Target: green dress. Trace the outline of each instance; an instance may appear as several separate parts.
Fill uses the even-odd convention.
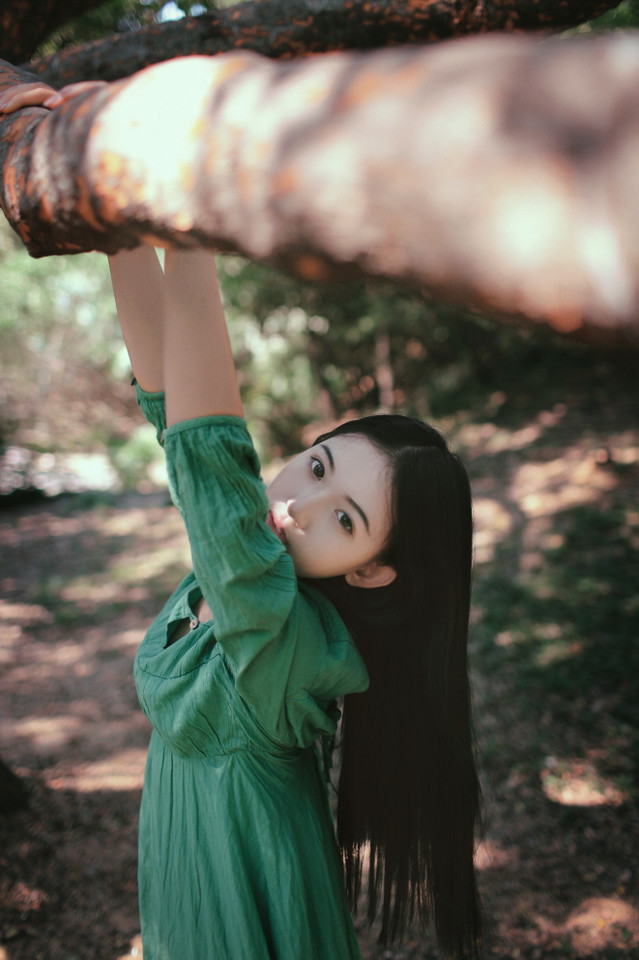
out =
[[[319,737],[333,735],[339,714],[333,700],[343,694],[367,689],[366,667],[335,610],[319,591],[297,582],[289,555],[265,522],[267,507],[257,456],[242,418],[202,417],[165,428],[164,395],[138,392],[140,405],[164,444],[172,496],[184,519],[191,546],[193,571],[175,591],[143,640],[135,662],[135,678],[141,705],[153,726],[141,806],[139,841],[140,909],[145,960],[356,960],[360,955],[345,896],[326,786],[315,744]],[[203,594],[213,613],[213,621],[198,623],[192,609]],[[173,634],[187,619],[192,627],[172,643]]]

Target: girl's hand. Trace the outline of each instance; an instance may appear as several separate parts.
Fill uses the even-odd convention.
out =
[[[0,114],[8,114],[27,106],[36,106],[54,109],[75,96],[94,88],[102,87],[107,85],[105,81],[86,81],[69,84],[63,87],[58,91],[43,82],[35,82],[15,85],[0,94]]]

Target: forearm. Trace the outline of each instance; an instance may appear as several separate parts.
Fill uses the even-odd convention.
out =
[[[207,415],[243,415],[241,399],[226,325],[213,254],[205,250],[183,251],[168,250],[165,263],[165,303],[164,378],[168,424]]]
[[[151,392],[163,390],[165,286],[164,274],[155,250],[149,246],[141,246],[129,251],[122,251],[108,258],[117,310],[120,323],[135,377],[142,389]]]

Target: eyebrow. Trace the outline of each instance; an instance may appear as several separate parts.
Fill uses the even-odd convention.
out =
[[[369,521],[367,515],[358,503],[351,497],[347,495],[346,499],[359,514],[365,526],[368,533],[370,533]],[[326,444],[322,443],[321,448],[325,453],[329,463],[332,472],[334,472],[335,468],[334,458],[330,449]]]
[[[354,508],[360,515],[366,527],[368,533],[370,533],[369,522],[366,514],[360,506],[349,496],[347,496],[346,499]]]
[[[332,453],[330,449],[326,444],[322,443],[321,448],[325,453],[329,462],[332,471],[333,473],[335,468],[334,459]]]

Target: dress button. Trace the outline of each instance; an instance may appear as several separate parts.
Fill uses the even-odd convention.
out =
[[[190,619],[189,623],[189,627],[192,631],[193,630],[199,626],[199,620],[195,617]]]

